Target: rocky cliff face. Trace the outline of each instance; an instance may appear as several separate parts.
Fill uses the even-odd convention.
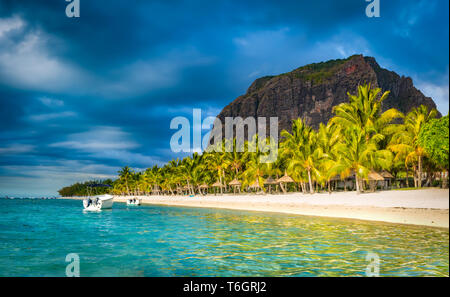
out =
[[[303,66],[291,72],[275,76],[267,76],[255,80],[244,95],[240,96],[222,110],[218,117],[224,126],[224,117],[240,117],[244,118],[251,117],[278,117],[279,132],[284,129],[290,131],[292,119],[301,118],[308,124],[316,128],[322,123],[326,123],[333,115],[332,107],[348,100],[347,92],[355,93],[359,84],[370,83],[374,87],[379,87],[384,91],[392,91],[383,104],[383,110],[395,108],[405,113],[422,104],[432,108],[436,108],[434,101],[430,98],[425,96],[413,86],[412,79],[408,77],[400,76],[394,72],[381,68],[373,58],[360,55],[355,55],[346,59],[330,61]]]

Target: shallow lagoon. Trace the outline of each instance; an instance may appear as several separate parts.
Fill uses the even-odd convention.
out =
[[[321,218],[281,214],[215,209],[157,206],[128,207],[124,204],[115,203],[113,209],[95,213],[82,212],[82,201],[67,200],[14,199],[0,199],[0,276],[65,276],[66,254],[77,253],[80,258],[80,276],[365,276],[367,264],[366,257],[368,253],[376,253],[380,259],[380,276],[449,276],[449,229],[401,225],[350,220]]]

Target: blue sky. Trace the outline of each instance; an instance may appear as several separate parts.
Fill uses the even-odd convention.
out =
[[[226,105],[246,90],[253,80],[261,76],[286,72],[308,63],[362,54],[375,57],[381,66],[413,78],[415,86],[434,99],[441,113],[447,114],[449,107],[449,2],[445,0],[408,1],[381,0],[381,18],[366,18],[364,0],[318,1],[169,1],[81,0],[81,18],[66,18],[64,0],[28,0],[16,1],[0,0],[0,195],[54,195],[61,186],[88,179],[114,177],[121,166],[129,165],[138,170],[182,156],[171,152],[169,142],[174,130],[169,129],[170,120],[176,116],[192,116],[192,108],[201,108],[204,116],[214,116]]]

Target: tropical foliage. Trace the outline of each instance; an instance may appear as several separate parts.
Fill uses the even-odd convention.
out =
[[[437,166],[441,166],[443,170],[444,169],[448,170],[449,166],[449,117],[448,115],[439,119],[434,119],[424,125],[422,129],[419,134],[418,140],[418,144],[422,146],[432,162],[434,162]]]
[[[99,184],[104,185],[108,185],[113,186],[113,180],[109,179],[105,180],[96,180],[88,181],[81,183],[76,183],[72,185],[63,188],[58,191],[61,196],[70,197],[82,196],[86,196],[94,194],[104,194],[110,192],[110,187],[93,187],[93,185],[97,185]]]
[[[142,172],[135,172],[127,166],[120,170],[118,179],[113,182],[112,193],[120,195],[164,194],[171,195],[179,194],[190,195],[221,192],[233,192],[233,188],[228,185],[232,180],[238,180],[240,190],[265,192],[270,187],[266,184],[270,179],[276,190],[311,192],[336,190],[340,183],[347,190],[347,181],[353,181],[354,189],[359,193],[365,191],[375,172],[387,171],[392,173],[397,181],[397,186],[409,187],[408,174],[412,171],[415,187],[422,187],[424,179],[431,186],[430,179],[436,171],[448,171],[448,116],[441,119],[435,119],[438,113],[423,106],[415,108],[405,115],[394,109],[389,109],[383,112],[383,101],[388,97],[389,92],[381,93],[381,89],[365,85],[359,86],[356,94],[348,94],[349,101],[334,107],[334,117],[326,124],[322,124],[316,131],[301,119],[293,119],[291,131],[282,130],[279,144],[274,143],[273,139],[263,139],[256,135],[239,147],[235,139],[221,141],[216,149],[206,151],[201,154],[196,153],[181,160],[172,160],[162,167],[155,166]],[[265,163],[261,157],[267,156],[268,147],[278,145],[278,156],[275,162]],[[69,188],[79,189],[80,183],[59,191],[64,196],[82,192],[66,190]],[[284,174],[292,183],[274,183],[273,180],[280,178]],[[448,178],[440,175],[440,180]]]

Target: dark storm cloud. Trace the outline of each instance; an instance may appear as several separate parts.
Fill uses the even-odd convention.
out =
[[[381,19],[368,19],[365,14],[366,0],[328,1],[121,1],[81,0],[81,18],[69,20],[64,13],[67,4],[64,0],[26,1],[0,0],[0,193],[51,193],[64,184],[86,179],[114,176],[118,168],[125,165],[141,168],[163,163],[173,157],[183,157],[170,151],[169,143],[173,130],[168,129],[171,119],[180,115],[192,118],[192,108],[202,108],[203,117],[213,115],[233,99],[244,92],[253,80],[264,75],[286,72],[308,63],[344,57],[357,53],[375,56],[381,65],[413,78],[416,84],[428,95],[433,97],[444,114],[448,111],[448,1],[381,1]]]

